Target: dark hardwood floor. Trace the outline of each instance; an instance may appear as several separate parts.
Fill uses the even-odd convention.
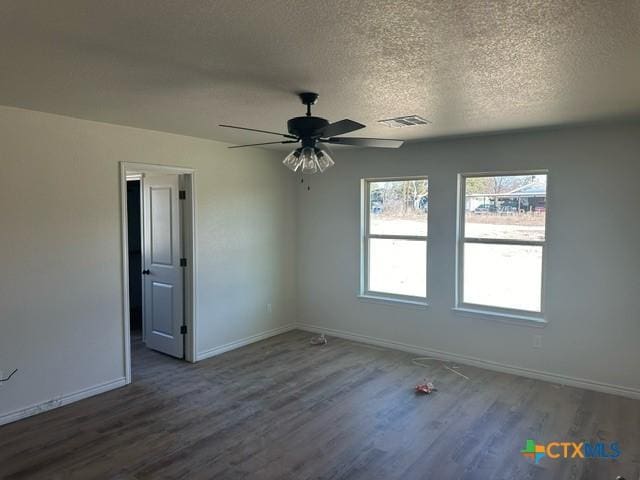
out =
[[[329,337],[328,345],[311,347],[307,332],[293,331],[193,365],[147,350],[138,343],[133,347],[134,382],[128,386],[0,428],[0,478],[146,479],[151,478],[220,479],[252,478],[259,479],[573,479],[614,480],[618,474],[632,480],[640,478],[640,401],[542,382],[465,366],[459,370],[471,378],[466,380],[434,363],[429,369],[412,364],[411,355]],[[542,459],[538,465],[519,454],[527,438],[539,441],[583,441],[619,442],[622,453],[618,459]],[[438,391],[428,397],[415,395],[412,387],[426,377],[434,381]]]

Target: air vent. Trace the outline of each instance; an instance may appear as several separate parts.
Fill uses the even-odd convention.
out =
[[[419,125],[427,125],[431,123],[430,121],[420,116],[416,115],[410,115],[406,116],[396,117],[395,118],[380,120],[377,122],[385,124],[387,127],[398,128]]]

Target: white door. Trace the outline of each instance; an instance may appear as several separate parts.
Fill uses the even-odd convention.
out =
[[[181,265],[181,220],[179,200],[179,175],[151,174],[143,178],[144,194],[143,234],[144,240],[143,282],[144,286],[144,318],[145,340],[147,347],[182,359],[184,351],[183,336],[181,329],[184,323],[183,294],[183,269]]]

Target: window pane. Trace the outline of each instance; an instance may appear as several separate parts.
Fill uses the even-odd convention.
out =
[[[426,241],[412,240],[370,239],[369,244],[369,290],[373,291],[418,297],[426,297]]]
[[[406,235],[427,236],[428,200],[428,181],[425,179],[414,180],[369,182],[369,195],[370,233],[380,235]]]
[[[469,177],[465,178],[465,238],[484,238],[530,240],[545,240],[546,193],[547,175],[519,175],[517,176],[501,176]]]
[[[541,311],[542,271],[542,246],[505,245],[466,243],[464,247],[464,302],[483,305],[539,312]]]

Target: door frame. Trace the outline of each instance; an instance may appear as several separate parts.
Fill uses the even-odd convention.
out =
[[[191,168],[141,163],[125,162],[120,162],[120,193],[121,215],[121,255],[122,259],[123,339],[124,374],[127,384],[131,383],[131,349],[130,326],[129,294],[128,235],[127,192],[127,179],[140,179],[146,174],[157,173],[182,175],[181,189],[186,191],[186,200],[182,201],[182,233],[184,254],[188,260],[184,280],[184,321],[188,331],[185,337],[185,360],[194,364],[197,358],[196,351],[197,339],[196,308],[197,303],[196,292],[197,265],[196,248],[197,228],[195,178],[195,170]]]

